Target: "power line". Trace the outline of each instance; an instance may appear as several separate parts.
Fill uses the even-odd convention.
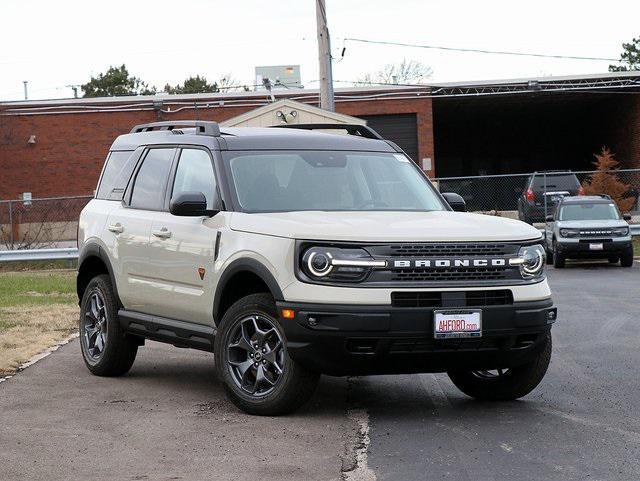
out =
[[[415,44],[398,42],[373,40],[347,37],[343,39],[345,46],[347,41],[371,44],[386,45],[430,49],[446,51],[473,53],[530,57],[561,59],[579,60],[602,61],[606,61],[620,63],[626,62],[623,60],[611,58],[567,55],[542,54],[536,53],[492,50],[469,48],[457,48],[444,46],[440,46],[420,44]],[[344,57],[344,48],[342,54]]]

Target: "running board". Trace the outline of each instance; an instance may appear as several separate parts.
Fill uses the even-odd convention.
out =
[[[127,333],[138,335],[156,341],[172,344],[178,347],[186,347],[213,352],[213,343],[215,332],[213,327],[185,321],[182,321],[121,309],[118,312],[120,324]]]

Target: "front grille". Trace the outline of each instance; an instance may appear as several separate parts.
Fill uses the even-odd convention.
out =
[[[496,349],[502,347],[508,342],[508,338],[485,337],[487,338],[461,339],[450,339],[444,340],[407,338],[399,339],[394,339],[390,347],[390,353],[398,354],[403,353],[415,353],[439,351],[479,350],[482,349]]]
[[[476,281],[495,280],[510,279],[509,272],[514,269],[485,268],[449,268],[436,270],[420,269],[403,269],[391,272],[391,280],[396,281]]]
[[[466,307],[509,305],[513,305],[513,295],[511,290],[487,290],[485,291],[470,291],[466,292]]]
[[[587,230],[581,230],[579,233],[580,237],[610,237],[613,235],[613,231],[610,229],[591,229]]]
[[[434,243],[432,244],[397,244],[388,246],[388,255],[392,257],[416,257],[431,256],[435,257],[454,256],[471,256],[475,255],[486,256],[505,255],[513,252],[513,245],[501,243],[452,243],[448,244],[440,243]]]
[[[514,336],[492,336],[477,338],[465,338],[441,340],[430,338],[398,338],[394,339],[390,342],[389,351],[392,354],[402,354],[419,353],[457,351],[491,350],[508,348],[511,349],[522,349],[529,348],[540,339],[540,334],[536,333],[532,333]]]
[[[451,291],[439,292],[433,291],[419,292],[415,291],[411,292],[391,292],[391,302],[393,307],[416,308],[438,308],[445,307],[449,308],[458,307],[476,307],[509,305],[513,305],[513,296],[511,290],[487,290],[483,291]]]
[[[395,307],[416,307],[435,308],[442,307],[442,293],[438,292],[392,292],[391,296],[392,306]]]

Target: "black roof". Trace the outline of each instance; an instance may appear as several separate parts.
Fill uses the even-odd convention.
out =
[[[157,123],[161,126],[159,130],[144,129],[155,124],[144,126],[136,126],[137,132],[119,136],[112,145],[111,150],[134,150],[141,145],[178,144],[204,145],[215,150],[332,150],[355,151],[391,152],[399,151],[387,141],[358,135],[343,135],[319,131],[294,128],[288,128],[220,127],[220,135],[207,135],[196,131],[196,127],[181,128],[175,127],[167,128],[167,123]],[[175,122],[176,126],[180,125],[179,121]],[[192,124],[194,121],[184,121]]]

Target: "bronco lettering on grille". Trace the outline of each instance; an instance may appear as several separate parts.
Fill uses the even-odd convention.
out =
[[[473,259],[430,259],[408,260],[393,260],[393,268],[405,269],[408,268],[439,268],[462,267],[506,267],[507,260],[503,258],[495,258],[491,259],[481,258],[477,258]]]

